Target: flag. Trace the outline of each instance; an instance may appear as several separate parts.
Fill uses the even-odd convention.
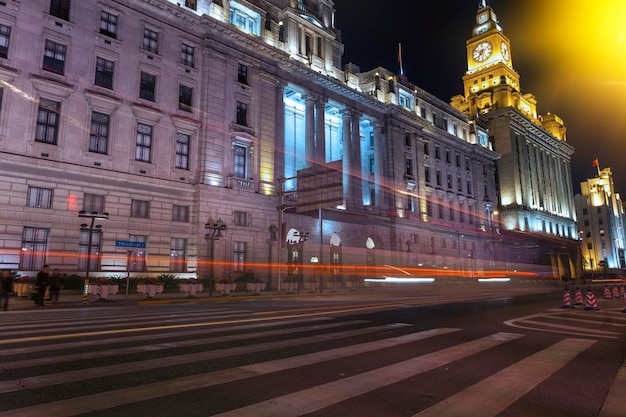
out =
[[[592,166],[595,167],[599,167],[599,162],[597,157],[592,163]]]
[[[402,57],[402,53],[401,44],[400,42],[398,45],[398,61],[400,69],[400,74],[403,75]]]

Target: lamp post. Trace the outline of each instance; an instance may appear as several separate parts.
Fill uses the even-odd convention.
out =
[[[267,241],[269,248],[268,274],[268,278],[267,285],[266,289],[269,290],[271,286],[272,270],[272,265],[273,261],[272,250],[274,244],[278,241],[277,235],[278,228],[275,224],[271,224],[268,229],[270,233],[270,237]]]
[[[100,225],[95,225],[95,220],[105,220],[109,219],[109,213],[99,213],[95,211],[88,213],[82,209],[77,216],[80,218],[85,218],[90,219],[90,224],[85,223],[81,224],[81,231],[88,231],[88,236],[87,259],[83,295],[83,304],[87,304],[88,296],[89,275],[91,263],[91,252],[94,229],[100,230],[102,226]]]
[[[214,276],[215,270],[214,266],[215,256],[214,249],[215,251],[215,241],[223,237],[222,231],[226,229],[226,226],[222,220],[218,219],[215,223],[206,223],[204,228],[210,232],[205,234],[205,239],[210,241],[210,268],[209,295],[212,296],[212,290],[214,283]]]

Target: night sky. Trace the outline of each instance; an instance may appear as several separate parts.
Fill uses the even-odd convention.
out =
[[[580,182],[598,174],[591,162],[598,157],[601,168],[611,167],[617,192],[626,193],[626,27],[626,0],[487,0],[497,14],[505,35],[511,40],[511,53],[514,67],[521,77],[522,93],[533,93],[538,101],[538,113],[552,112],[564,119],[568,128],[567,141],[577,149],[572,159],[573,193],[580,193]],[[479,0],[335,0],[336,14],[336,28],[340,30],[345,47],[344,64],[352,62],[365,71],[381,65],[399,74],[397,58],[398,42],[402,42],[404,72],[410,81],[448,103],[453,95],[462,94],[462,77],[467,69],[465,41],[471,37]]]

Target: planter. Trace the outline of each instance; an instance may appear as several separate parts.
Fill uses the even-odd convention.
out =
[[[346,281],[346,287],[352,290],[355,290],[362,287],[363,286],[363,282],[362,281],[354,280],[349,280],[351,281]]]
[[[203,284],[197,283],[183,283],[182,285],[181,283],[179,288],[180,292],[187,293],[190,297],[194,297],[196,294],[200,293],[204,290]]]
[[[249,281],[246,285],[247,290],[250,291],[255,294],[259,294],[261,292],[265,290],[266,284],[265,282],[254,283]]]
[[[157,294],[159,294],[163,292],[163,285],[159,284],[138,284],[137,287],[137,292],[145,294],[147,298],[152,298]]]
[[[304,284],[304,289],[307,291],[312,291],[310,292],[317,291],[319,288],[319,282],[317,281],[305,281]]]
[[[232,292],[236,290],[237,283],[216,283],[215,286],[216,291],[220,292],[224,295],[228,295]]]
[[[326,284],[326,288],[332,290],[332,291],[336,291],[340,289],[341,287],[341,281],[339,280],[331,280]]]
[[[19,297],[23,297],[28,296],[32,293],[34,292],[34,287],[35,287],[33,283],[15,283],[13,288],[13,292]]]
[[[88,288],[88,293],[90,294],[97,295],[101,300],[105,300],[111,295],[117,294],[119,290],[119,285],[116,284],[112,285],[106,285],[90,284]]]
[[[281,289],[282,289],[287,292],[293,293],[297,292],[298,287],[298,283],[296,282],[283,282],[281,285]]]

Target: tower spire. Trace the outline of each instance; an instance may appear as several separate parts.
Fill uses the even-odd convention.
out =
[[[487,5],[486,0],[480,0],[479,5],[479,10],[483,8],[487,7]]]

